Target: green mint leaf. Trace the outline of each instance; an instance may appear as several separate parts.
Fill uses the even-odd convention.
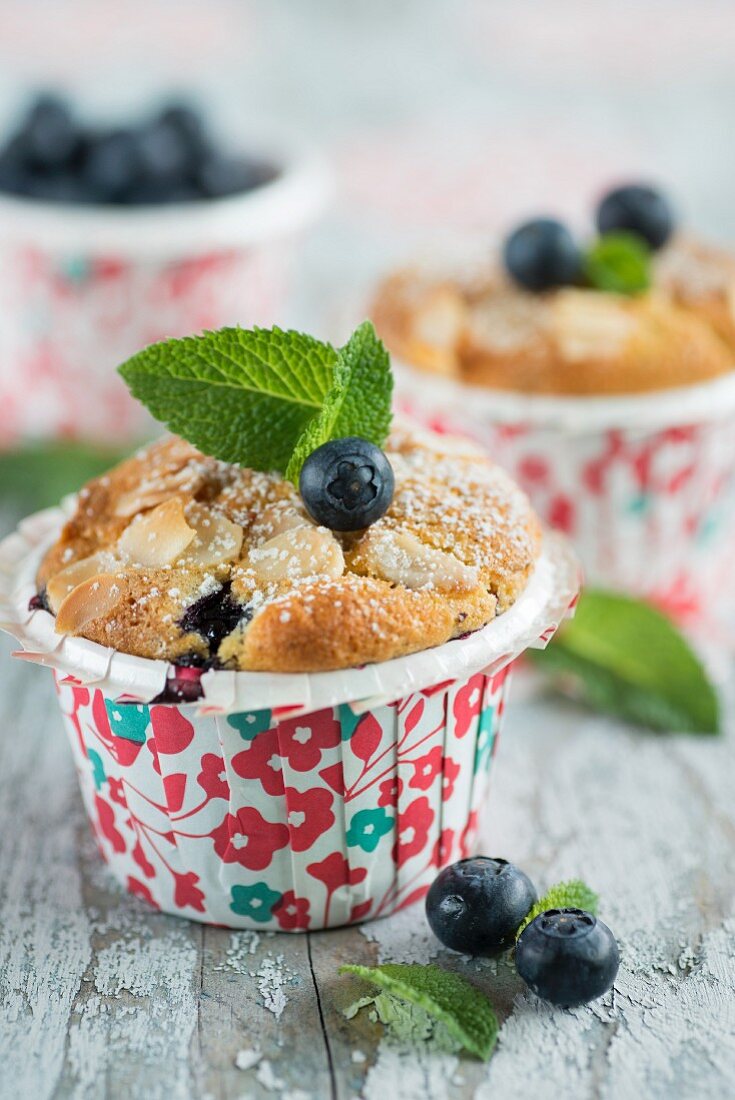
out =
[[[527,925],[538,916],[550,909],[577,908],[596,915],[599,900],[598,896],[582,880],[570,880],[553,885],[542,898],[535,903],[520,925],[516,933],[516,941]]]
[[[633,233],[616,231],[601,235],[588,249],[583,259],[584,271],[588,281],[594,288],[625,295],[635,295],[649,288],[651,284],[650,259],[650,251],[645,241]]]
[[[365,321],[358,328],[344,347],[339,350],[332,387],[326,396],[321,411],[308,423],[297,442],[286,470],[286,477],[297,485],[300,470],[309,454],[329,440],[349,436],[359,436],[381,447],[389,434],[391,419],[392,377],[388,353],[379,339],[371,322]]]
[[[664,615],[646,603],[622,595],[589,589],[581,599],[574,619],[565,624],[545,651],[531,651],[534,660],[548,673],[559,688],[581,699],[594,708],[617,716],[629,722],[661,731],[712,734],[720,731],[720,711],[717,694],[700,661],[684,638]]]
[[[429,1015],[444,1024],[451,1036],[469,1051],[483,1060],[489,1060],[495,1045],[499,1025],[491,1004],[481,991],[458,975],[434,965],[388,963],[375,967],[348,965],[340,967],[340,973],[352,973],[377,986],[393,996],[418,1006]]]
[[[458,1054],[464,1046],[449,1031],[445,1024],[428,1014],[423,1008],[385,992],[377,992],[373,995],[364,997],[344,1011],[345,1018],[351,1019],[363,1008],[370,1008],[369,1017],[374,1023],[380,1021],[393,1037],[405,1047],[412,1048],[420,1047],[430,1052]]]
[[[285,471],[298,438],[310,420],[320,411],[333,383],[338,353],[330,345],[298,332],[270,329],[224,328],[214,332],[154,344],[133,356],[118,369],[132,392],[165,425],[209,456],[263,471]]]

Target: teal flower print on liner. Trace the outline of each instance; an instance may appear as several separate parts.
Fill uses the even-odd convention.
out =
[[[393,830],[394,820],[383,807],[373,809],[364,809],[357,812],[353,817],[346,835],[347,844],[351,847],[360,847],[364,852],[373,853],[378,846],[382,837]]]
[[[355,714],[348,704],[343,704],[338,707],[339,718],[341,729],[341,738],[342,742],[350,740],[362,717],[362,715]]]
[[[227,717],[227,724],[238,732],[243,740],[252,741],[258,734],[271,728],[272,722],[271,710],[260,710],[261,711],[235,713]]]
[[[236,914],[248,917],[255,921],[265,923],[271,919],[273,909],[282,899],[282,894],[269,888],[265,882],[260,881],[250,886],[234,885],[231,889],[231,900],[230,909]]]
[[[96,790],[99,791],[105,782],[107,778],[105,773],[102,759],[98,753],[92,748],[87,748],[87,755],[91,765],[93,778]]]
[[[495,727],[495,707],[491,705],[483,710],[479,716],[478,729],[474,766],[474,773],[476,774],[484,769],[488,764],[491,754],[494,741]]]
[[[145,743],[150,719],[149,709],[146,705],[128,703],[122,704],[108,699],[104,700],[112,735],[138,743]]]

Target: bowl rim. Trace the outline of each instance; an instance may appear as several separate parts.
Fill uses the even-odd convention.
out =
[[[259,157],[277,167],[276,176],[251,190],[225,197],[168,204],[123,207],[49,202],[0,193],[0,244],[30,245],[43,252],[70,251],[87,255],[113,254],[122,258],[163,255],[171,258],[259,244],[264,241],[286,237],[305,227],[321,213],[334,189],[332,174],[325,159],[310,148],[258,147]]]
[[[723,420],[735,414],[735,368],[726,374],[706,381],[685,386],[634,394],[587,396],[532,394],[494,389],[430,372],[393,355],[392,359],[399,395],[423,411],[466,415],[466,409],[471,408],[471,418],[476,422],[479,417],[501,425],[528,425],[580,435],[618,429],[664,430],[668,428],[681,428],[703,422]]]

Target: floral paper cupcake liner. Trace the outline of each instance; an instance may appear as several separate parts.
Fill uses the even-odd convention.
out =
[[[589,398],[538,397],[488,391],[429,376],[405,365],[395,370],[400,406],[434,430],[463,433],[482,445],[523,487],[543,521],[570,537],[582,561],[588,582],[627,591],[650,599],[677,618],[697,626],[716,616],[731,589],[728,579],[735,537],[735,375],[697,386],[641,396]]]
[[[339,926],[389,914],[422,898],[439,868],[471,852],[486,797],[488,777],[501,723],[512,662],[529,645],[544,645],[575,604],[579,582],[578,564],[562,541],[550,535],[527,588],[512,608],[476,634],[418,654],[359,669],[302,676],[209,672],[200,679],[204,694],[198,704],[159,703],[170,672],[168,665],[116,653],[82,639],[58,637],[47,612],[27,610],[38,559],[59,528],[63,513],[53,509],[32,518],[0,545],[0,621],[23,645],[26,658],[52,667],[89,819],[109,869],[128,890],[166,912],[231,927],[295,931]]]

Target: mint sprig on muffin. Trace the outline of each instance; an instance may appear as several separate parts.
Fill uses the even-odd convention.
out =
[[[255,470],[285,474],[295,485],[307,455],[329,440],[356,435],[382,448],[391,426],[392,378],[388,354],[369,321],[364,321],[342,348],[292,330],[230,327],[180,339],[165,340],[141,350],[118,369],[134,396],[140,400],[155,418],[210,457]]]
[[[382,450],[391,426],[392,377],[388,353],[369,321],[364,321],[340,350],[298,331],[235,327],[155,344],[138,353],[118,369],[134,394],[165,426],[213,458],[266,473],[279,472],[299,488],[308,513],[321,525],[340,531],[360,530],[377,521],[390,506],[394,488],[393,472]]]

